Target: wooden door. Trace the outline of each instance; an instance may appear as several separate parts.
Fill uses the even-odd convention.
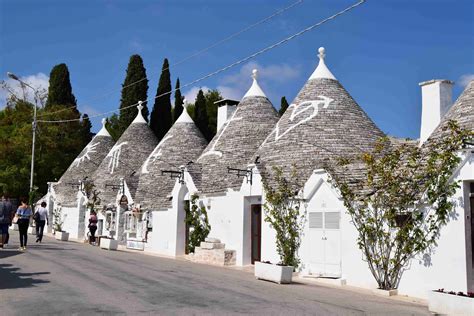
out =
[[[251,205],[251,263],[253,264],[257,261],[261,261],[261,217],[262,219],[261,212],[261,205],[260,204],[256,205]]]

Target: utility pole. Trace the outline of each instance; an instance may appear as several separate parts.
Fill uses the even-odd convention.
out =
[[[37,111],[38,93],[37,89],[34,88],[30,85],[23,81],[17,76],[11,72],[7,72],[7,76],[12,79],[17,81],[20,82],[21,86],[24,87],[28,87],[32,89],[35,95],[35,101],[33,118],[32,127],[32,151],[31,162],[30,181],[30,185],[29,189],[30,197],[31,199],[31,193],[33,190],[34,168],[35,146],[36,131],[37,121]]]

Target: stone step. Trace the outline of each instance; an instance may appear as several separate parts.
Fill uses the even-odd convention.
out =
[[[200,248],[205,249],[223,249],[225,248],[225,244],[224,243],[210,242],[201,242],[200,244]]]
[[[220,239],[210,237],[206,237],[205,240],[205,242],[215,243],[219,243],[221,242]]]

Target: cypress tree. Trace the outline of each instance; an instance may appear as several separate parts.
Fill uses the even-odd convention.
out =
[[[85,146],[91,141],[93,136],[91,132],[92,125],[88,116],[88,114],[83,114],[82,117],[81,123],[81,127],[80,136],[82,137],[82,141],[84,147]]]
[[[281,99],[281,104],[280,108],[278,112],[280,116],[282,116],[288,107],[289,105],[287,101],[285,96],[284,95]]]
[[[128,106],[138,103],[138,101],[143,101],[147,100],[148,80],[146,74],[146,70],[144,66],[143,61],[140,55],[136,54],[130,57],[126,73],[126,77],[122,85],[119,120],[118,129],[115,133],[119,138],[121,135],[134,119],[137,116],[138,110],[136,106],[130,107]],[[143,104],[144,107],[142,111],[144,117],[148,122],[148,117],[149,111],[145,101]]]
[[[214,103],[217,101],[222,100],[222,97],[220,93],[217,89],[213,90],[208,90],[205,94],[206,104],[206,108],[208,120],[208,134],[211,140],[216,133],[217,131],[217,115],[218,109],[217,104]]]
[[[206,105],[206,100],[203,92],[201,88],[198,93],[195,101],[194,118],[195,123],[202,133],[207,140],[209,141],[212,137],[209,132],[208,125],[208,119]]]
[[[158,139],[161,140],[166,133],[170,128],[172,124],[171,105],[170,97],[171,93],[171,81],[170,77],[169,64],[167,59],[165,57],[162,69],[157,90],[155,101],[153,109],[151,113],[150,123],[150,127],[154,132]]]
[[[173,112],[173,122],[174,122],[178,119],[181,114],[183,110],[183,99],[182,95],[180,91],[180,82],[179,77],[176,82],[175,101]]]
[[[72,92],[72,87],[70,81],[70,76],[67,65],[62,63],[53,67],[51,71],[49,80],[48,97],[45,106],[47,109],[53,105],[57,105],[76,106],[76,99]]]

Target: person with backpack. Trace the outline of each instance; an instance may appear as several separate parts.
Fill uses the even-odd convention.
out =
[[[34,221],[35,221],[36,231],[36,242],[42,242],[43,235],[44,229],[45,224],[48,223],[48,211],[46,208],[47,203],[43,201],[40,206],[36,211],[33,217]]]
[[[20,245],[19,250],[22,251],[26,250],[28,233],[27,232],[29,226],[30,218],[33,214],[31,209],[27,203],[27,202],[26,198],[21,198],[20,201],[20,205],[18,208],[15,216],[17,217],[17,222],[19,230],[20,235]]]
[[[89,220],[89,224],[88,227],[90,232],[89,243],[93,245],[95,245],[96,240],[95,235],[95,233],[97,229],[97,224],[98,220],[95,211],[91,211]]]
[[[3,248],[6,241],[9,227],[10,215],[9,211],[7,209],[6,201],[4,197],[0,200],[0,248]]]

